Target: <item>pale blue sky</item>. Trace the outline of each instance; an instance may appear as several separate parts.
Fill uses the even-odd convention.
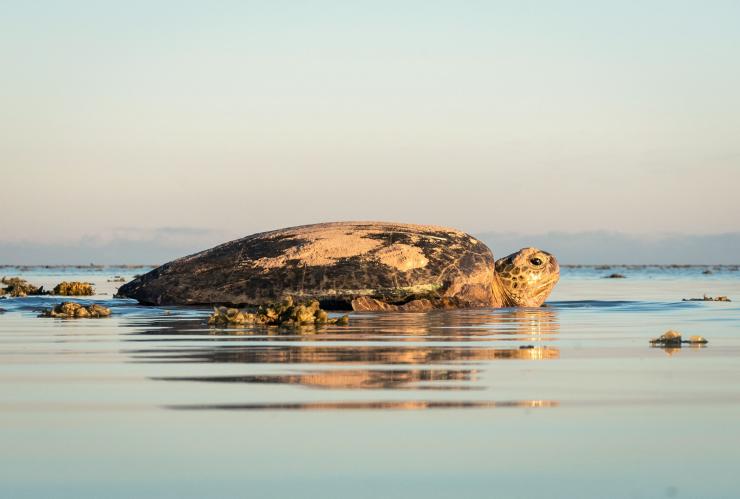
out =
[[[66,242],[87,238],[131,237],[163,227],[205,228],[234,237],[272,228],[327,220],[382,219],[450,225],[474,232],[491,231],[530,233],[594,230],[640,233],[712,233],[740,231],[740,2],[556,2],[275,2],[101,2],[0,2],[0,173],[4,210],[0,222],[0,241]]]

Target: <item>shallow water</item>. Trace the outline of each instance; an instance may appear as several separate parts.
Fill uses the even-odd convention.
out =
[[[740,272],[727,268],[657,268],[610,268],[568,268],[546,308],[450,311],[425,314],[353,314],[350,326],[297,330],[246,328],[214,331],[204,323],[209,311],[174,307],[152,308],[110,298],[119,284],[106,281],[115,275],[130,277],[147,269],[1,269],[5,275],[18,275],[49,288],[61,280],[79,279],[93,282],[101,294],[89,299],[113,308],[112,318],[96,320],[37,319],[38,311],[62,299],[49,297],[0,300],[0,414],[0,497],[179,497],[234,496],[271,497],[454,497],[736,497],[740,442],[740,308],[736,302],[685,302],[680,299],[712,294],[740,300]],[[670,328],[709,339],[706,347],[652,348],[647,341]],[[626,279],[602,279],[613,271],[627,275]]]

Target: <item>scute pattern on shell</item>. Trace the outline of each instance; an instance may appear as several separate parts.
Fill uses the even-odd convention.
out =
[[[166,264],[120,287],[119,296],[134,298],[145,304],[210,304],[255,305],[277,301],[286,296],[307,300],[317,299],[325,309],[348,309],[353,298],[369,296],[393,303],[402,303],[419,298],[431,299],[438,305],[461,306],[487,306],[491,304],[491,287],[495,264],[493,255],[486,245],[463,232],[445,227],[379,222],[336,222],[283,229],[248,236]]]

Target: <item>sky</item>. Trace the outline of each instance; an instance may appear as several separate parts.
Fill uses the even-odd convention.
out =
[[[740,1],[643,1],[639,2],[557,1],[374,1],[370,2],[234,1],[70,1],[0,2],[0,201],[0,244],[16,248],[38,245],[104,246],[112,241],[136,242],[165,234],[194,247],[269,229],[332,220],[387,220],[448,225],[472,232],[529,234],[609,232],[641,237],[732,234],[740,231]]]

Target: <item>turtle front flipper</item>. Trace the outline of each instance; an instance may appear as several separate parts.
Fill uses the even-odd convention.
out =
[[[351,303],[353,311],[366,312],[375,311],[419,312],[426,312],[431,310],[435,307],[429,299],[416,299],[401,305],[390,304],[380,300],[365,296],[353,299]]]

